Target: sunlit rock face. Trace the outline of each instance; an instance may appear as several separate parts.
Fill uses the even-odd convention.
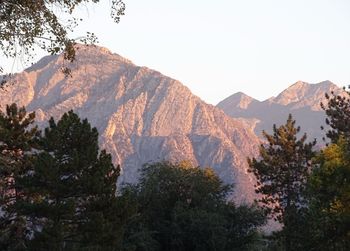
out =
[[[319,146],[324,144],[323,138],[326,133],[321,130],[321,126],[325,126],[325,113],[320,106],[321,102],[327,104],[325,93],[335,92],[336,94],[340,94],[344,91],[336,85],[329,81],[325,81],[315,84],[310,84],[302,81],[298,81],[282,92],[277,97],[273,97],[263,101],[259,101],[249,97],[243,93],[236,93],[220,102],[217,107],[222,109],[229,116],[237,118],[241,117],[252,121],[251,127],[258,136],[262,136],[262,129],[271,133],[274,124],[279,125],[284,124],[289,114],[292,114],[297,123],[301,128],[301,132],[306,132],[308,136],[309,140],[317,139]]]
[[[14,102],[26,106],[28,111],[35,111],[39,126],[45,126],[48,120],[52,115],[56,120],[65,112],[72,109],[79,114],[81,118],[87,118],[93,126],[97,127],[100,134],[100,146],[112,154],[115,164],[120,164],[122,168],[121,182],[136,182],[138,175],[138,170],[144,163],[165,160],[177,161],[188,160],[194,164],[203,167],[211,166],[226,183],[235,183],[235,192],[234,196],[237,201],[250,202],[255,196],[253,187],[254,181],[251,175],[247,171],[246,157],[255,155],[260,141],[251,129],[256,120],[239,120],[232,118],[216,107],[207,104],[191,93],[189,89],[177,81],[145,67],[136,66],[130,61],[101,47],[78,46],[76,62],[68,65],[63,61],[62,56],[51,56],[45,57],[37,63],[14,77],[4,90],[0,92],[0,104],[3,110],[5,105]],[[72,77],[65,77],[61,70],[61,66],[68,66],[72,71]],[[243,108],[249,105],[248,99],[243,106]]]

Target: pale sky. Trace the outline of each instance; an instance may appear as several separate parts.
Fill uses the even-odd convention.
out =
[[[101,0],[102,3],[79,8],[78,14],[85,18],[73,36],[80,36],[86,31],[94,32],[98,37],[101,45],[131,60],[137,65],[146,66],[178,80],[191,89],[193,93],[209,103],[215,104],[234,93],[240,91],[260,100],[276,95],[281,91],[298,80],[314,83],[326,80],[330,80],[341,86],[350,84],[350,0],[145,0],[125,0],[126,12],[119,24],[114,24],[109,16],[110,0]],[[17,61],[12,67],[12,61],[1,59],[7,71],[20,71],[22,66]],[[39,52],[38,57],[45,55]]]

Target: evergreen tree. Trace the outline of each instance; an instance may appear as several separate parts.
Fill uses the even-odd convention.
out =
[[[310,250],[350,250],[350,159],[350,155],[348,151],[348,143],[344,139],[340,138],[336,144],[334,143],[328,146],[321,152],[317,158],[318,165],[314,167],[312,174],[309,180],[310,204],[310,217],[307,223],[311,227]]]
[[[33,126],[35,115],[34,113],[27,114],[24,108],[18,108],[16,104],[6,106],[6,114],[0,112],[0,250],[24,250],[26,247],[25,241],[28,228],[26,223],[26,219],[17,214],[15,204],[19,200],[25,195],[22,189],[17,182],[17,177],[26,172],[30,162],[30,152],[35,144],[35,140],[39,134],[37,127]]]
[[[264,225],[264,216],[255,206],[237,206],[231,202],[227,202],[227,197],[230,191],[230,187],[223,184],[211,169],[200,169],[184,163],[176,164],[163,162],[147,165],[142,169],[139,183],[125,188],[123,193],[136,199],[138,206],[138,214],[129,225],[124,246],[126,250],[166,250],[170,251],[193,250],[203,251],[208,250],[246,250],[255,239],[258,226]]]
[[[32,223],[32,239],[30,245],[32,250],[118,250],[123,234],[123,223],[127,218],[128,211],[116,199],[116,183],[120,169],[113,166],[110,155],[103,150],[99,152],[98,141],[98,134],[96,128],[92,128],[86,119],[81,121],[76,114],[71,111],[64,114],[57,123],[51,118],[40,142],[41,151],[36,155],[32,170],[28,171],[19,181],[29,196],[20,202],[17,209],[19,213],[30,218]]]
[[[336,94],[332,91],[330,95],[326,93],[325,96],[327,100],[326,104],[321,103],[321,106],[325,112],[327,116],[326,120],[326,124],[332,128],[326,132],[326,136],[330,139],[332,143],[337,143],[340,137],[346,140],[350,140],[350,91],[343,87],[344,91],[340,96]]]
[[[309,187],[310,209],[309,218],[307,223],[311,230],[309,250],[350,250],[350,150],[350,92],[347,91],[341,95],[336,95],[333,91],[330,95],[326,94],[327,104],[321,104],[327,115],[326,123],[331,127],[325,135],[330,139],[331,144],[321,151],[318,156],[308,183]]]
[[[296,135],[300,132],[300,127],[295,127],[295,122],[290,114],[286,123],[278,128],[274,124],[272,136],[263,131],[264,136],[267,140],[267,144],[262,144],[260,148],[260,158],[256,159],[248,159],[249,165],[249,171],[254,173],[257,179],[256,192],[262,196],[259,201],[263,206],[268,214],[277,221],[283,224],[283,228],[281,233],[284,249],[288,251],[298,249],[300,242],[300,236],[301,230],[298,226],[303,216],[303,212],[306,205],[304,194],[311,160],[314,154],[312,149],[315,143],[306,143],[307,138],[305,133],[299,140]]]

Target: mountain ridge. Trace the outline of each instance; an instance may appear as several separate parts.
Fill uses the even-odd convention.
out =
[[[337,94],[340,94],[344,91],[339,87],[330,81],[326,80],[319,83],[313,84],[301,81],[298,81],[287,88],[275,97],[272,97],[262,101],[255,100],[243,109],[241,105],[237,104],[237,100],[233,98],[235,93],[217,104],[217,106],[221,109],[228,115],[232,117],[255,120],[258,121],[252,128],[258,136],[262,136],[261,132],[264,130],[268,132],[272,131],[273,124],[279,125],[284,124],[289,114],[293,115],[297,122],[297,124],[301,126],[301,131],[306,132],[309,137],[309,140],[317,139],[320,144],[322,145],[324,133],[320,128],[321,126],[325,126],[325,114],[321,107],[320,103],[328,103],[324,93],[333,91]]]
[[[68,65],[63,60],[62,56],[49,56],[41,60],[21,73],[15,75],[11,82],[15,84],[8,83],[5,91],[0,93],[0,102],[1,106],[15,102],[22,106],[26,106],[28,111],[35,111],[38,123],[42,127],[46,125],[49,118],[53,116],[56,120],[65,112],[72,109],[82,118],[88,118],[89,122],[98,129],[100,146],[112,154],[114,164],[121,164],[122,170],[120,182],[135,182],[138,176],[137,171],[145,162],[167,160],[174,161],[189,160],[194,164],[202,167],[211,166],[226,183],[235,183],[235,193],[234,198],[238,201],[251,201],[256,197],[253,186],[255,178],[247,172],[246,157],[256,155],[260,141],[244,120],[230,118],[221,110],[204,102],[178,81],[165,76],[158,72],[145,67],[136,66],[130,61],[101,47],[81,47],[77,52],[76,61]],[[68,66],[72,71],[72,77],[65,77],[61,70],[62,66]]]

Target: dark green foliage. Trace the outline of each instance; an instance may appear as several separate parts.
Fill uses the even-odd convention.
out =
[[[32,55],[33,51],[38,47],[52,54],[56,54],[63,51],[65,59],[72,61],[75,57],[75,53],[74,44],[78,41],[85,43],[93,43],[97,40],[93,33],[87,33],[86,37],[82,38],[78,40],[69,38],[69,32],[74,30],[81,20],[72,16],[76,7],[85,3],[98,3],[100,0],[14,0],[0,0],[0,51],[7,57],[16,57],[24,54],[28,56]],[[111,16],[115,22],[119,22],[120,15],[124,15],[125,5],[122,0],[111,0]],[[71,18],[67,20],[62,20],[62,17],[57,17],[57,10]]]
[[[20,176],[28,170],[31,161],[29,153],[35,144],[39,132],[33,125],[35,113],[27,114],[24,108],[18,108],[16,103],[6,107],[6,114],[0,113],[0,212],[0,250],[25,250],[25,239],[28,227],[25,218],[17,214],[15,206],[17,202],[25,196],[23,189],[16,181],[16,177]]]
[[[116,198],[116,182],[120,171],[119,166],[115,168],[111,161],[111,156],[104,151],[99,152],[98,143],[98,134],[96,128],[92,128],[86,120],[81,121],[77,115],[70,111],[62,116],[61,120],[56,123],[53,119],[49,120],[49,125],[40,141],[41,151],[36,154],[32,169],[24,176],[17,180],[24,188],[28,196],[19,203],[17,209],[20,214],[26,216],[33,225],[32,230],[32,239],[29,246],[34,250],[115,250],[119,247],[123,234],[123,225],[128,213]]]
[[[138,185],[131,185],[124,188],[123,194],[134,198],[138,205],[138,214],[129,225],[124,246],[126,250],[236,250],[243,250],[249,247],[256,235],[256,228],[264,223],[264,216],[256,207],[244,206],[237,207],[231,202],[227,202],[227,197],[230,191],[230,187],[223,184],[210,168],[202,170],[182,163],[176,164],[164,162],[147,165],[141,170],[141,177]]]
[[[340,138],[337,144],[332,144],[322,151],[317,158],[318,165],[315,167],[309,180],[309,189],[310,201],[308,225],[311,229],[310,244],[309,242],[310,250],[350,250],[350,160],[349,149],[346,141]]]
[[[309,207],[309,216],[306,222],[307,227],[309,227],[310,236],[308,246],[309,250],[350,250],[350,148],[350,94],[348,91],[341,96],[333,93],[326,95],[328,103],[322,106],[326,113],[327,117],[326,123],[332,128],[326,134],[331,141],[331,144],[321,151],[317,157],[316,162],[308,183],[310,204]]]
[[[78,116],[71,111],[63,115],[57,123],[51,119],[43,135],[39,134],[36,128],[31,126],[34,120],[34,113],[27,116],[24,109],[19,109],[14,105],[8,108],[7,115],[0,115],[1,157],[1,207],[2,211],[0,245],[1,250],[87,250],[91,251],[108,250],[246,250],[251,248],[257,238],[257,227],[264,224],[265,218],[261,210],[254,206],[237,206],[227,200],[232,188],[223,184],[211,169],[194,168],[184,162],[179,164],[161,163],[145,166],[142,170],[140,184],[127,186],[117,195],[116,184],[120,169],[112,165],[111,156],[98,148],[98,132],[85,120],[81,121]]]
[[[257,177],[256,192],[262,196],[259,201],[270,216],[277,221],[283,224],[282,232],[279,234],[284,244],[285,250],[298,250],[301,232],[300,223],[304,216],[306,201],[304,195],[309,170],[314,153],[312,149],[315,143],[306,143],[307,135],[303,135],[300,139],[296,138],[301,128],[295,126],[295,122],[289,114],[287,122],[278,128],[274,126],[272,135],[263,132],[268,144],[260,146],[260,159],[248,159],[250,170]]]
[[[326,136],[330,139],[332,143],[337,143],[340,137],[342,137],[346,140],[350,139],[350,92],[344,88],[343,88],[345,92],[342,93],[342,95],[337,95],[332,91],[330,95],[326,93],[327,104],[321,104],[321,106],[327,115],[326,124],[332,128],[326,132]]]

